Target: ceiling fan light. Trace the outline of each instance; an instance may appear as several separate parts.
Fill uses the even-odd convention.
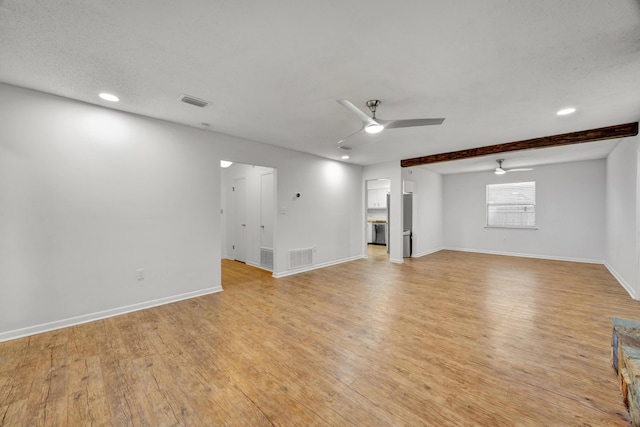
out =
[[[495,174],[497,175],[501,175],[506,173],[506,171],[504,169],[500,168],[496,168],[495,170]]]
[[[370,134],[375,134],[381,132],[384,128],[384,126],[376,123],[377,124],[369,124],[369,125],[365,127],[365,131]]]

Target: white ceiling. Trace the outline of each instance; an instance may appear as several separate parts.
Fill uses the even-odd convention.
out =
[[[446,117],[442,126],[385,130],[379,135],[362,134],[349,140],[351,162],[364,165],[638,121],[640,117],[640,0],[541,0],[535,1],[489,0],[481,1],[373,0],[327,1],[281,0],[271,2],[212,0],[169,1],[165,0],[108,1],[66,0],[0,0],[0,81],[92,103],[191,126],[206,121],[211,130],[335,159],[341,158],[336,142],[360,128],[359,120],[335,101],[345,97],[364,109],[364,103],[373,97],[382,100],[377,116],[384,119]],[[613,143],[591,143],[581,147],[554,149],[565,159],[605,157]],[[545,149],[534,154],[512,154],[484,159],[483,169],[491,168],[497,157],[550,161]],[[212,101],[204,110],[176,101],[182,93]],[[103,90],[120,96],[119,104],[110,104],[96,97]],[[578,109],[574,115],[559,117],[554,112],[569,105]],[[443,173],[461,172],[464,166],[440,166]],[[479,159],[466,160],[472,170]]]

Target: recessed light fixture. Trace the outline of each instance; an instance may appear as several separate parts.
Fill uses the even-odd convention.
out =
[[[210,125],[209,124],[204,122],[199,122],[201,123],[197,123],[196,126],[197,127],[201,129],[205,129],[209,128]]]
[[[347,155],[343,155],[342,157],[341,155],[341,159],[346,160],[350,158],[351,157]]]
[[[577,110],[574,108],[566,108],[560,110],[555,114],[560,115],[568,115],[573,113]]]
[[[101,99],[112,102],[118,102],[119,100],[120,99],[116,96],[112,94],[106,93],[100,93],[99,96]]]
[[[223,168],[227,168],[231,166],[233,163],[234,162],[223,160],[220,161],[220,166]]]

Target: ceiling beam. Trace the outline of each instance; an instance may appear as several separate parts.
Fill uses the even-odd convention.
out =
[[[468,149],[401,160],[401,167],[409,167],[441,162],[456,160],[514,151],[541,148],[545,148],[566,145],[622,138],[638,135],[638,122],[624,124],[563,134],[543,137],[526,140]]]

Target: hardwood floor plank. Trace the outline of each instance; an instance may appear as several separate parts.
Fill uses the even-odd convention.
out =
[[[180,426],[219,425],[307,425],[570,426],[625,426],[629,421],[610,360],[611,316],[640,320],[640,302],[632,300],[604,267],[599,265],[444,251],[406,261],[404,265],[390,264],[383,247],[372,247],[368,258],[275,280],[268,272],[223,259],[223,293],[196,298],[0,344],[0,425],[176,425]]]
[[[6,405],[0,406],[0,426],[16,426],[23,425],[26,416],[27,400],[23,399],[24,400],[15,401],[11,403]]]
[[[105,388],[103,383],[99,357],[95,356],[91,356],[70,363],[69,368],[69,377],[67,398],[68,416],[68,425],[108,425],[110,416]]]

